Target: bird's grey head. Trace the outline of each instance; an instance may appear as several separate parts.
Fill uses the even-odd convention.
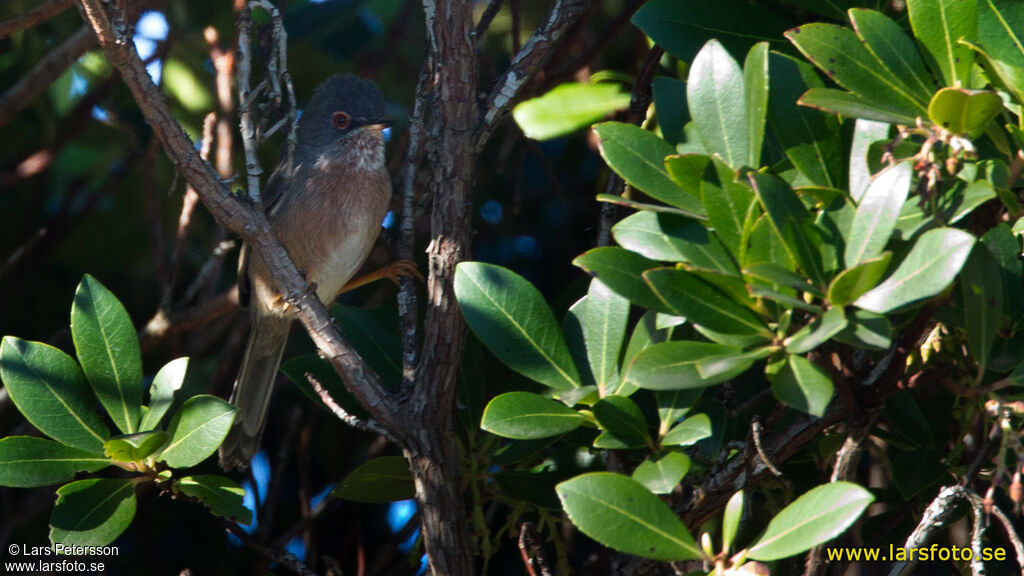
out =
[[[316,89],[312,98],[300,118],[298,125],[298,142],[299,152],[314,156],[333,155],[339,152],[353,136],[365,135],[383,143],[381,131],[389,122],[385,110],[384,100],[379,90],[372,81],[352,75],[336,75],[327,79]]]

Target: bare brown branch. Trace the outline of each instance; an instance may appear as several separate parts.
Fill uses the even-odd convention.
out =
[[[51,19],[74,6],[74,0],[49,0],[42,4],[9,20],[0,23],[0,39],[5,38],[17,32],[31,27]]]

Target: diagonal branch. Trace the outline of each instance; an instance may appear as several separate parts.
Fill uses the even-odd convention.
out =
[[[516,55],[509,68],[497,81],[489,93],[482,109],[481,118],[473,136],[474,151],[478,153],[482,148],[499,121],[507,115],[513,101],[517,98],[523,87],[549,60],[563,35],[591,6],[593,0],[557,0],[545,23],[538,28],[528,42]]]
[[[0,39],[5,38],[17,32],[31,27],[51,19],[74,6],[74,0],[50,0],[20,15],[6,21],[0,23]]]
[[[396,425],[397,405],[383,387],[380,379],[344,339],[333,322],[325,307],[299,273],[274,234],[261,210],[254,205],[232,196],[211,167],[199,157],[191,141],[171,114],[161,94],[150,78],[131,41],[127,26],[119,15],[108,13],[103,0],[78,0],[80,12],[90,28],[95,32],[109,61],[121,74],[149,124],[159,138],[169,158],[197,191],[201,199],[216,220],[232,232],[244,238],[266,264],[279,290],[289,304],[297,310],[299,317],[314,343],[345,381],[355,396],[377,420],[390,429]]]

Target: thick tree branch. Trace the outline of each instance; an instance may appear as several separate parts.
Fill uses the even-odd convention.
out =
[[[214,218],[232,232],[244,238],[266,264],[278,288],[289,304],[295,309],[317,347],[345,380],[353,393],[374,417],[390,428],[395,426],[396,406],[383,387],[379,378],[347,343],[334,325],[325,307],[295,268],[282,245],[278,242],[262,211],[252,204],[243,202],[234,197],[220,181],[211,166],[201,160],[192,143],[172,116],[162,96],[150,78],[132,43],[123,19],[108,13],[103,0],[78,0],[81,13],[91,29],[95,32],[111,64],[119,70],[149,124],[160,139],[169,158],[197,191]]]
[[[48,1],[18,16],[0,23],[0,39],[5,38],[17,32],[31,27],[51,19],[74,6],[74,0],[48,0]]]

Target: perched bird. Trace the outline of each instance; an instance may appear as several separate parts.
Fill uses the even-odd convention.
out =
[[[292,179],[285,178],[286,160],[282,160],[271,175],[262,198],[269,222],[295,264],[312,285],[321,301],[330,302],[362,266],[377,238],[389,204],[392,186],[385,165],[384,129],[388,124],[382,95],[371,81],[350,75],[335,75],[320,84],[298,122]],[[246,468],[258,448],[266,420],[274,381],[295,315],[275,289],[265,264],[245,245],[239,257],[239,302],[251,308],[251,331],[230,401],[238,407],[234,425],[218,452],[223,468]]]

